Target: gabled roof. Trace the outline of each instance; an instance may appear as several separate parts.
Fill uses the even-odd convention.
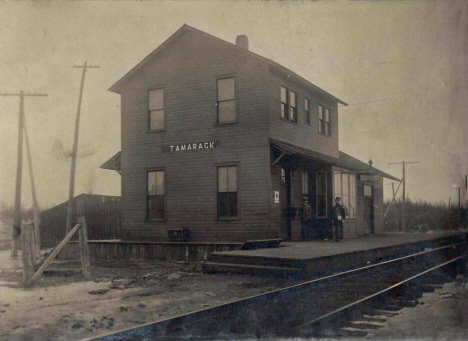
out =
[[[313,151],[287,143],[278,140],[270,139],[272,145],[280,149],[281,150],[307,158],[325,162],[334,166],[361,173],[376,174],[391,180],[400,181],[400,180],[382,171],[343,152],[339,150],[339,158],[336,158]]]
[[[174,41],[184,32],[188,31],[202,35],[220,44],[224,45],[262,61],[268,64],[274,69],[286,74],[317,91],[321,94],[331,98],[343,105],[347,105],[348,104],[339,99],[300,76],[289,69],[269,59],[221,39],[192,27],[186,24],[185,24],[180,28],[146,57],[119,80],[109,88],[109,90],[116,93],[120,93],[122,84],[130,77],[134,74],[145,64],[167,46]]]

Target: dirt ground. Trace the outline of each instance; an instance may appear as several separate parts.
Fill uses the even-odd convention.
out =
[[[20,270],[0,271],[0,340],[75,340],[170,317],[265,292],[297,283],[293,281],[237,275],[217,275],[201,274],[199,265],[195,263],[190,264],[162,261],[152,263],[114,261],[91,266],[92,279],[85,281],[80,276],[70,277],[43,277],[35,287],[25,290],[20,287],[22,275]]]

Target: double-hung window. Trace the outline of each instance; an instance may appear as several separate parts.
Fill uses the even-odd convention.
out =
[[[147,172],[147,220],[163,220],[166,218],[165,189],[165,173],[162,169],[157,171],[151,171]]]
[[[289,119],[294,122],[297,122],[297,93],[291,90],[289,93],[289,104],[290,114]]]
[[[286,120],[289,120],[293,122],[297,122],[298,113],[297,108],[297,93],[281,85],[280,95],[281,99],[280,117]]]
[[[346,211],[346,217],[352,219],[356,218],[356,174],[347,173],[335,172],[334,177],[334,197],[339,197],[342,199],[342,203],[345,207]]]
[[[217,192],[218,199],[217,201],[218,211],[218,218],[234,218],[238,216],[238,181],[237,166],[221,166],[217,168],[218,185]]]
[[[304,123],[310,125],[310,100],[308,98],[304,98]]]
[[[232,123],[237,122],[236,105],[235,77],[231,77],[229,78],[223,78],[217,80],[217,123]]]
[[[288,89],[282,86],[281,89],[281,118],[286,119],[288,119]]]
[[[164,89],[156,89],[148,91],[148,106],[149,114],[148,112],[149,118],[148,116],[149,124],[149,130],[152,131],[164,130],[165,128],[164,100]]]
[[[319,104],[318,108],[319,128],[319,133],[321,133],[325,135],[331,136],[331,114],[330,109],[327,108]]]

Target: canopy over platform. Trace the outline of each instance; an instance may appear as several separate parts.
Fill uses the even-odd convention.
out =
[[[271,145],[286,155],[295,155],[307,159],[321,161],[330,164],[334,166],[361,173],[370,174],[376,174],[391,180],[400,181],[400,180],[384,172],[341,151],[339,151],[339,158],[336,158],[303,148],[286,143],[278,140],[270,139]]]

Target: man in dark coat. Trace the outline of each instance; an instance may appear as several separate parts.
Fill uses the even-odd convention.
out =
[[[346,212],[344,206],[340,204],[341,197],[336,197],[335,200],[335,205],[333,208],[333,218],[334,230],[335,240],[336,242],[341,241],[343,241],[343,224],[345,220],[346,214]]]
[[[303,204],[299,212],[301,223],[301,237],[302,241],[309,241],[310,235],[310,227],[312,214],[312,210],[311,207],[308,202],[308,197],[304,195]]]

